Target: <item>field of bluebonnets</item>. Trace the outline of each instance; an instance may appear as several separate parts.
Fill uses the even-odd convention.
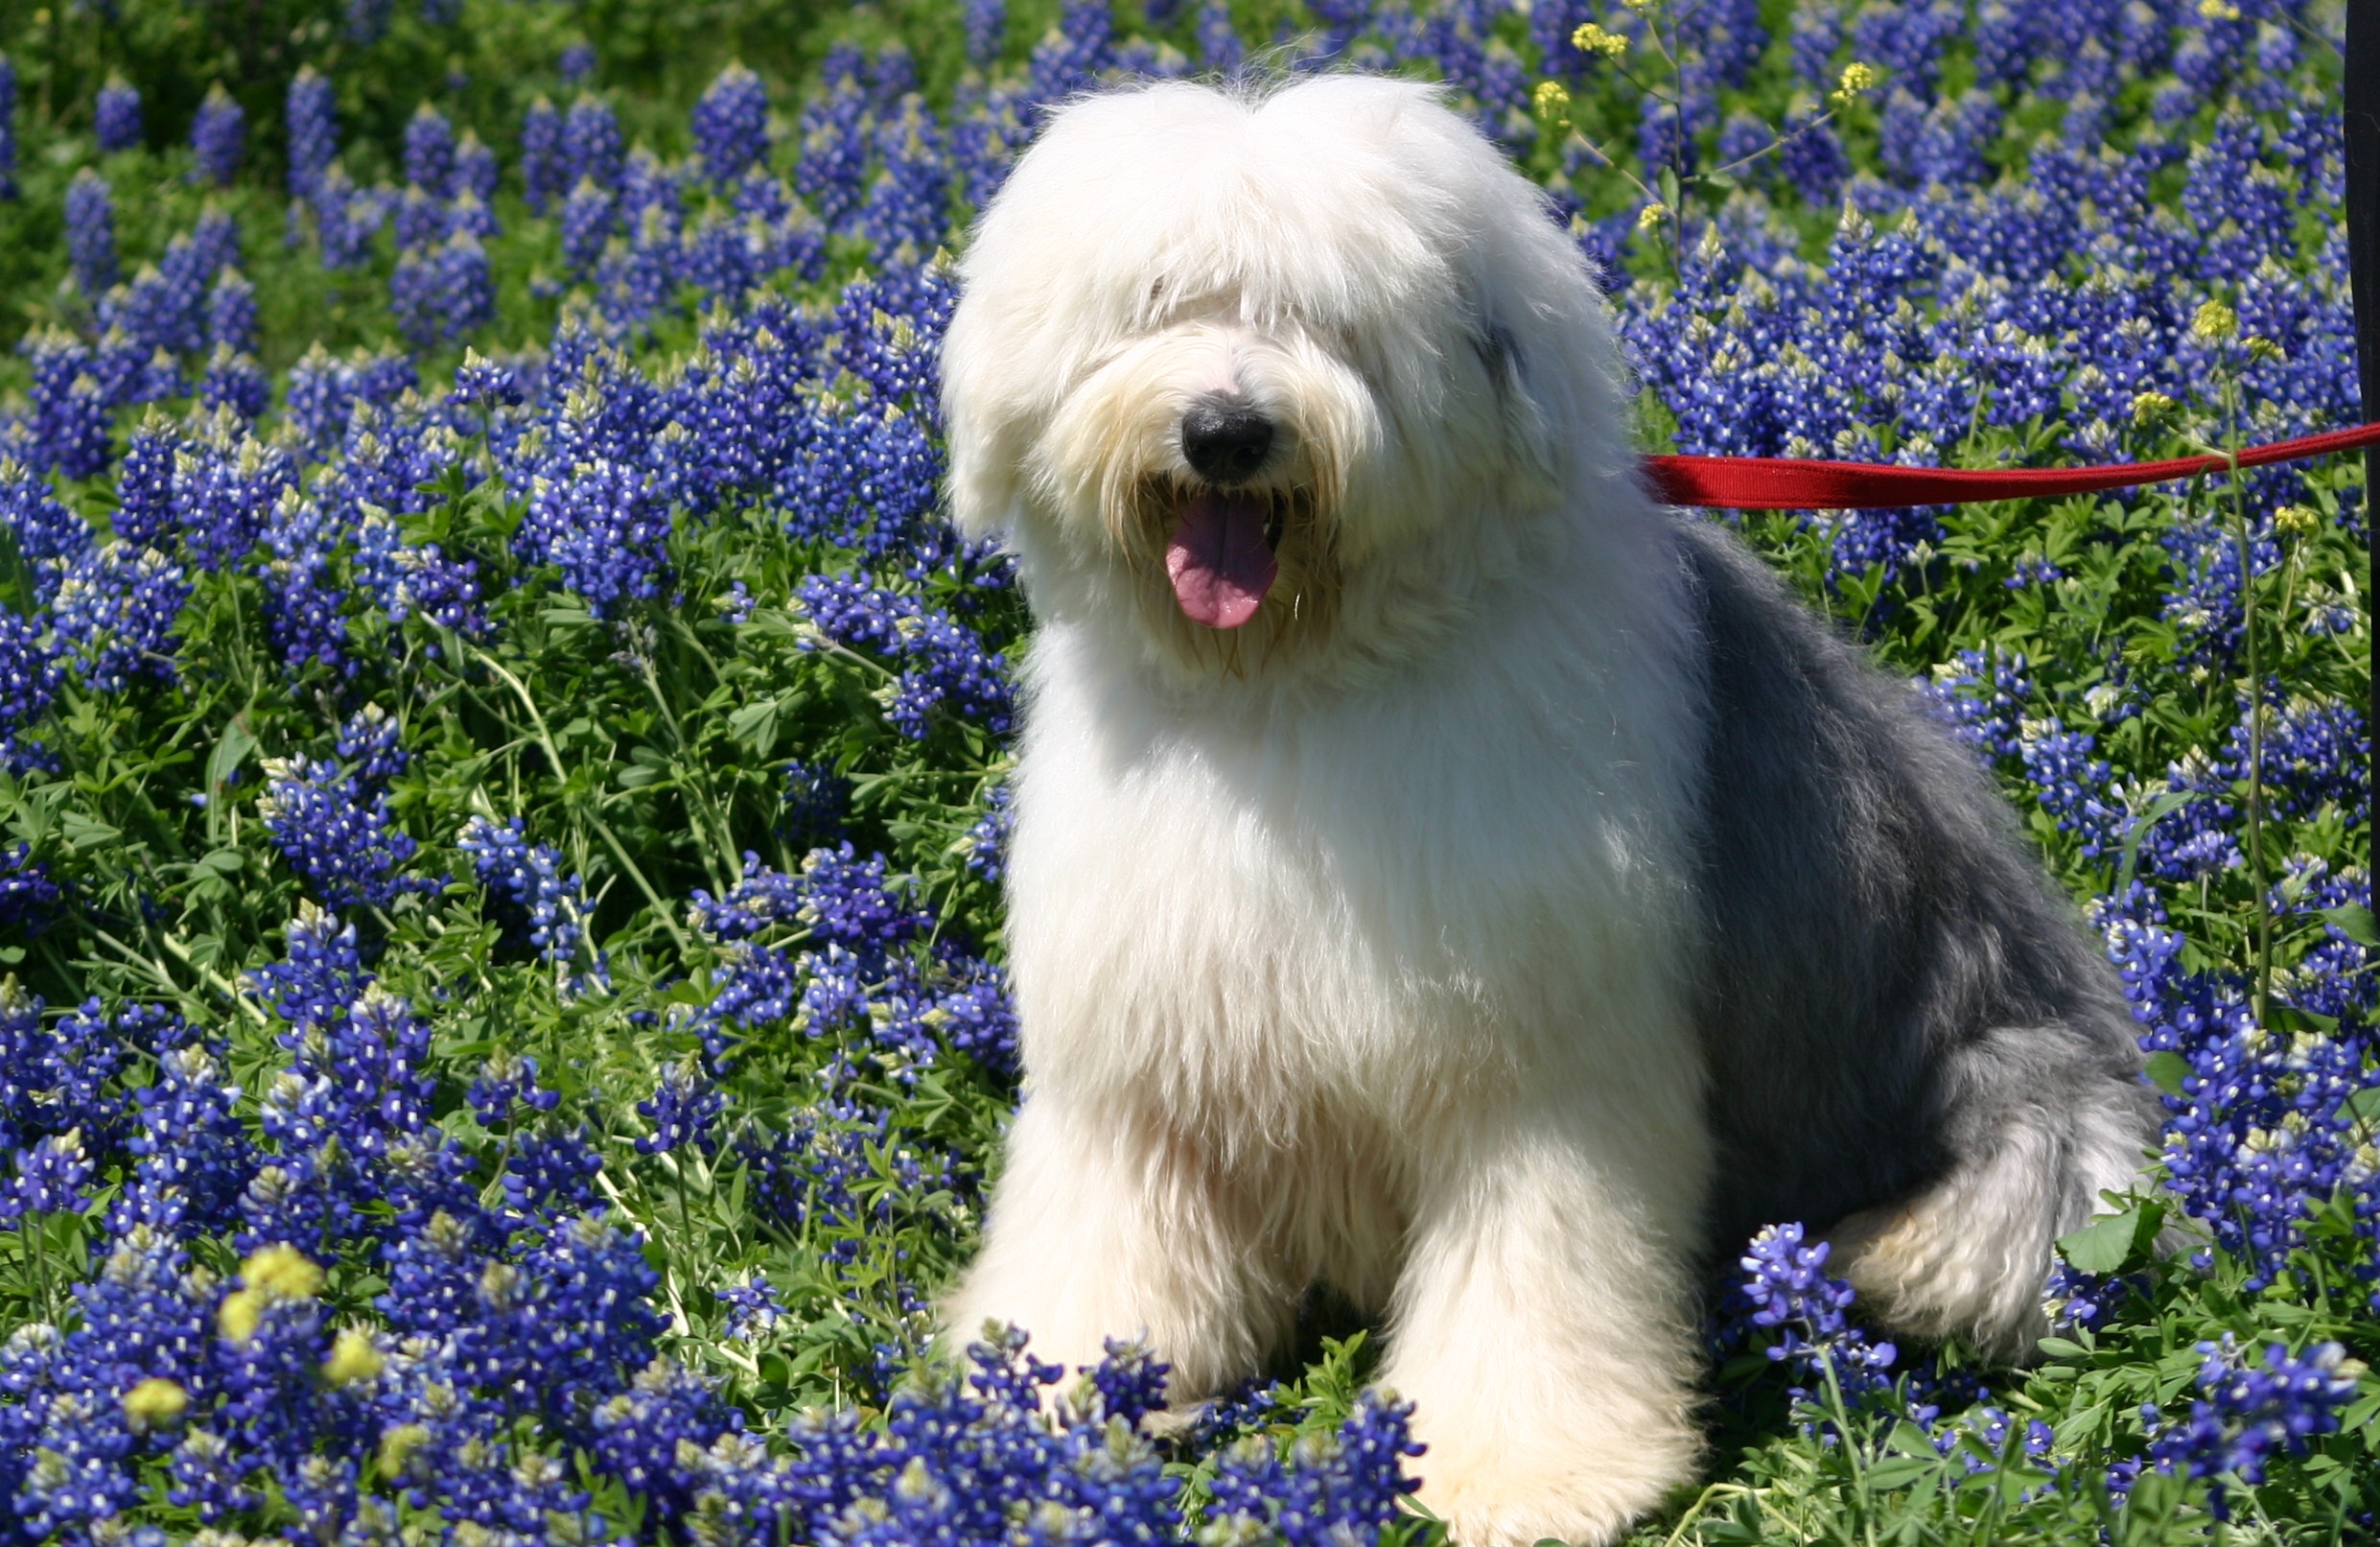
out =
[[[2326,0],[1598,0],[1171,4],[903,1],[819,15],[746,0],[58,0],[0,20],[0,1538],[81,1542],[758,1542],[1367,1541],[1397,1515],[1404,1410],[1363,1390],[1366,1342],[1325,1300],[1279,1376],[1188,1424],[1146,1424],[1156,1372],[1125,1349],[1045,1421],[1029,1349],[979,1348],[964,1380],[921,1364],[930,1297],[967,1253],[1016,1069],[1001,954],[1002,780],[1027,619],[1001,556],[958,541],[938,513],[937,342],[955,297],[942,261],[1054,101],[1104,78],[1350,65],[1438,77],[1535,176],[1611,279],[1654,449],[1989,465],[2155,457],[2357,422],[2341,197],[2339,6]],[[1876,1341],[1796,1222],[1779,1221],[1713,1289],[1710,1486],[1647,1525],[1648,1540],[2369,1540],[2380,1501],[2380,1207],[2369,895],[2369,533],[2360,463],[2338,459],[2109,497],[1742,521],[1743,532],[1926,695],[1999,779],[2121,967],[2169,1113],[2159,1187],[2066,1242],[2044,1362],[2022,1373]]]

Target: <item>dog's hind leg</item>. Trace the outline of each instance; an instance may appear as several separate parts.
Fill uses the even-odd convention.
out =
[[[1264,1352],[1288,1335],[1293,1293],[1269,1271],[1254,1239],[1258,1222],[1191,1146],[1149,1118],[1112,1111],[1082,1113],[1063,1094],[1043,1090],[1028,1095],[1010,1132],[980,1254],[943,1308],[945,1326],[958,1346],[978,1336],[988,1322],[1015,1324],[1030,1334],[1033,1354],[1073,1368],[1097,1363],[1108,1339],[1143,1337],[1169,1366],[1168,1398],[1178,1402],[1206,1395],[1256,1371]]]
[[[1954,1159],[1948,1172],[1910,1201],[1854,1213],[1830,1231],[1835,1271],[1845,1274],[1874,1321],[1896,1332],[1932,1342],[1955,1333],[1995,1362],[2024,1363],[2047,1329],[2042,1301],[2057,1240],[2106,1207],[2100,1194],[2140,1185],[2147,1139],[2154,1131],[2153,1092],[2088,1066],[2063,1064],[2055,1056],[2068,1039],[2055,1027],[1993,1032],[1960,1056],[1958,1113],[1948,1135]]]
[[[1700,1356],[1687,1306],[1687,1245],[1662,1227],[1672,1207],[1645,1190],[1692,1180],[1693,1162],[1645,1130],[1598,1113],[1595,1134],[1547,1133],[1521,1113],[1463,1135],[1463,1154],[1443,1158],[1417,1212],[1397,1294],[1384,1384],[1413,1402],[1422,1502],[1449,1523],[1457,1547],[1526,1547],[1550,1535],[1582,1547],[1610,1540],[1692,1474],[1701,1443],[1691,1420],[1692,1384]]]

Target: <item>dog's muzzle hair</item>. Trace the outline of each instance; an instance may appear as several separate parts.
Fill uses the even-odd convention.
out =
[[[1196,398],[1181,411],[1173,444],[1179,457],[1142,472],[1115,493],[1108,525],[1120,541],[1124,562],[1145,578],[1143,605],[1153,631],[1187,657],[1234,668],[1247,665],[1251,646],[1263,657],[1326,624],[1335,572],[1324,504],[1306,444],[1288,416],[1269,410],[1245,393],[1217,391]]]

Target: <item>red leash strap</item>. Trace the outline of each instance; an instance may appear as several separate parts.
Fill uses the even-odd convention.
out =
[[[2045,469],[1946,469],[1792,458],[1657,456],[1644,458],[1657,497],[1671,504],[1739,509],[1866,509],[2067,495],[2172,480],[2228,469],[2224,456],[2205,456],[2153,462]],[[2297,460],[2380,443],[2380,421],[2242,450],[2236,460],[2244,467]]]

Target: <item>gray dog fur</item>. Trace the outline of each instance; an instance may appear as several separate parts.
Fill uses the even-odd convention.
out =
[[[2049,1239],[2085,1222],[2107,1185],[2110,1139],[2145,1151],[2157,1129],[2157,1106],[2114,973],[2048,882],[2001,798],[1972,758],[1925,718],[1904,687],[1872,667],[1721,527],[1681,514],[1680,542],[1706,626],[1708,708],[1699,879],[1712,967],[1700,1020],[1713,1077],[1712,1129],[1722,1146],[1709,1240],[1727,1251],[1765,1222],[1805,1220],[1815,1232],[2006,1166],[2014,1156],[2035,1190],[2027,1235]]]

